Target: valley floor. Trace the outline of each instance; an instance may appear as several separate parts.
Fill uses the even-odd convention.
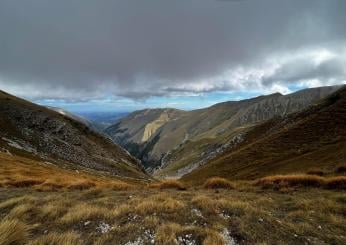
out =
[[[315,188],[265,190],[259,187],[250,186],[231,190],[208,190],[200,188],[190,188],[186,190],[164,190],[141,187],[120,191],[96,188],[81,190],[38,191],[31,188],[0,188],[0,244],[123,244],[129,245],[142,244],[255,244],[346,244],[346,192],[339,190],[330,190]]]

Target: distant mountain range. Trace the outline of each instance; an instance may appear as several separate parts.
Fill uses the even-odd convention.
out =
[[[217,104],[204,109],[185,111],[168,108],[160,109],[148,109],[134,112],[124,118],[120,119],[117,123],[106,129],[105,133],[135,156],[140,159],[147,170],[156,176],[164,178],[171,177],[181,177],[202,166],[245,140],[245,135],[258,125],[274,118],[280,118],[305,109],[338,90],[342,86],[332,86],[306,89],[287,95],[277,93],[239,101],[231,101]]]

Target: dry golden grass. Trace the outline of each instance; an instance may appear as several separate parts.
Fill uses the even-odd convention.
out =
[[[316,169],[312,169],[306,172],[306,174],[310,175],[314,175],[321,176],[325,175],[325,172],[323,170],[319,169],[318,169],[314,168]]]
[[[269,176],[259,179],[256,183],[256,185],[259,185],[264,187],[279,186],[292,186],[319,187],[324,185],[326,180],[322,177],[314,175],[305,175],[301,174],[299,175],[283,175]]]
[[[54,191],[62,189],[77,190],[83,190],[98,187],[105,189],[107,188],[117,190],[126,190],[131,188],[134,186],[122,181],[104,177],[97,177],[88,173],[80,171],[80,172],[71,171],[60,168],[53,165],[50,165],[34,160],[16,156],[10,156],[0,152],[0,162],[6,162],[9,164],[0,164],[0,186],[5,187],[14,187],[19,188],[32,187],[39,191]]]
[[[150,199],[144,200],[138,204],[135,208],[135,212],[141,215],[146,215],[152,213],[174,213],[182,210],[185,208],[185,204],[182,202],[172,198],[168,198],[164,200],[159,202],[158,202],[154,199]]]
[[[223,178],[217,177],[212,177],[214,178],[209,178],[204,184],[204,188],[211,189],[234,189],[234,185],[228,180]]]
[[[16,219],[7,219],[0,221],[0,245],[8,245],[25,244],[27,241],[29,237],[29,226],[22,222]]]
[[[346,173],[346,165],[341,165],[335,168],[335,173],[341,174]]]
[[[337,189],[346,190],[346,176],[337,176],[335,177],[331,177],[326,179],[325,184],[327,188],[332,189]]]
[[[253,185],[248,191],[230,190],[220,190],[216,193],[202,188],[183,192],[174,190],[136,189],[121,192],[108,189],[104,190],[100,193],[98,189],[61,191],[44,193],[28,190],[27,195],[23,196],[27,191],[22,189],[3,189],[4,199],[0,203],[0,216],[8,220],[19,220],[30,225],[32,231],[27,236],[27,244],[124,244],[139,241],[139,244],[150,244],[153,238],[156,244],[184,244],[180,240],[185,238],[198,244],[207,245],[216,244],[224,245],[226,240],[232,239],[239,244],[276,244],[278,239],[290,244],[308,243],[307,238],[316,237],[316,243],[333,244],[346,244],[342,236],[346,222],[344,217],[346,197],[343,192],[326,189],[314,188],[297,190],[292,193],[284,194],[271,191],[265,191]],[[109,230],[105,233],[101,233],[98,227],[103,223],[109,224]],[[321,232],[319,225],[328,232]],[[148,237],[148,232],[153,235]],[[294,234],[298,235],[297,239]]]
[[[284,175],[270,176],[259,179],[255,184],[266,188],[275,187],[322,187],[332,189],[346,189],[346,176],[327,177],[323,177],[315,175],[305,175],[301,174],[299,175]]]
[[[149,188],[158,189],[173,189],[182,190],[186,190],[186,186],[185,188],[184,184],[177,180],[164,180],[157,183],[153,183],[148,186]]]
[[[61,217],[60,222],[63,224],[67,224],[76,223],[85,220],[87,220],[95,218],[107,218],[111,217],[112,213],[112,211],[106,208],[83,203],[81,203],[75,205],[68,209],[68,210],[65,215]]]
[[[177,245],[179,244],[176,238],[176,235],[179,231],[180,233],[182,229],[181,225],[173,223],[167,223],[169,224],[164,224],[158,227],[157,231],[156,240],[158,244],[166,245],[164,244],[171,245]]]
[[[249,211],[250,210],[249,206],[246,202],[235,200],[231,200],[224,198],[219,199],[215,200],[206,195],[196,195],[192,200],[192,204],[204,213],[208,215],[214,214],[220,214],[224,213],[228,215],[233,215],[240,216]]]
[[[81,235],[73,231],[69,231],[61,233],[53,232],[42,236],[34,240],[27,244],[29,245],[72,245],[81,244]]]

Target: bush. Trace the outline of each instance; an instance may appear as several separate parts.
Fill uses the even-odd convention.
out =
[[[176,180],[166,180],[158,183],[151,184],[150,183],[149,188],[166,189],[173,189],[182,190],[186,190],[186,187],[180,182]]]
[[[223,178],[217,177],[212,177],[214,178],[209,178],[206,182],[205,181],[204,188],[211,189],[234,189],[234,185],[228,180]]]

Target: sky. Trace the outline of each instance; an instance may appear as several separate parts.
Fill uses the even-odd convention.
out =
[[[144,108],[171,107],[185,109],[206,107],[222,101],[239,100],[259,95],[277,92],[285,94],[304,88],[346,83],[346,0],[145,0],[110,0],[106,1],[84,0],[0,0],[0,89],[40,104],[61,107],[71,111],[131,111]]]

